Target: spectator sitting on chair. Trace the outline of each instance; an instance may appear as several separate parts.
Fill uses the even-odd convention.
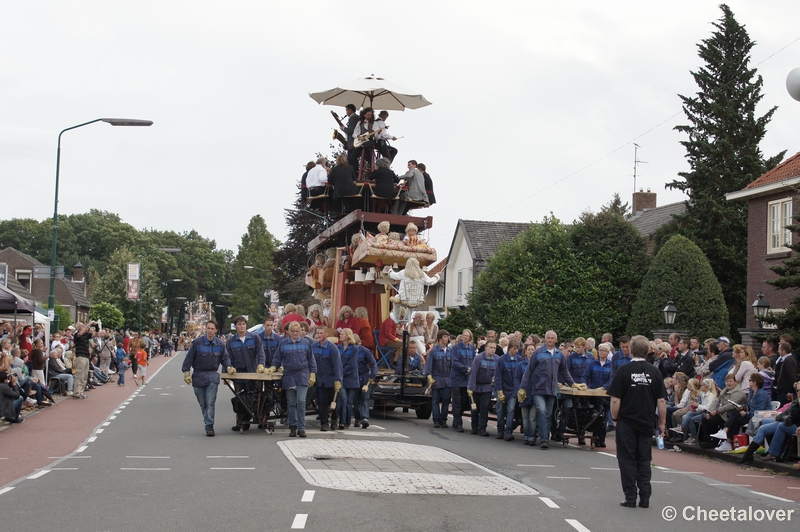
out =
[[[74,376],[61,360],[61,353],[60,349],[54,349],[49,353],[48,368],[48,374],[52,380],[54,377],[60,381],[63,392],[64,383],[66,383],[66,395],[70,396],[73,394]]]
[[[770,443],[767,454],[762,459],[766,461],[777,461],[783,452],[786,436],[791,436],[797,432],[797,427],[800,423],[800,404],[798,404],[798,398],[795,398],[790,406],[783,412],[776,417],[774,421],[765,420],[757,432],[747,449],[738,462],[739,463],[749,463],[753,461],[754,454],[765,442],[768,437],[770,438]],[[797,383],[794,388],[797,389]]]
[[[740,432],[740,428],[747,425],[755,412],[759,410],[769,410],[771,407],[770,398],[763,389],[764,379],[759,373],[752,373],[749,379],[749,387],[751,391],[750,397],[747,406],[737,407],[735,411],[731,413],[722,429],[711,437],[727,440],[731,447],[735,435]]]
[[[707,448],[711,446],[711,438],[717,437],[718,431],[727,421],[729,416],[737,412],[737,405],[741,406],[746,403],[747,397],[736,382],[734,374],[728,374],[725,381],[725,388],[720,394],[716,405],[701,422],[702,435],[701,440],[701,447]],[[724,437],[716,450],[719,452],[726,452],[732,450],[731,446]]]

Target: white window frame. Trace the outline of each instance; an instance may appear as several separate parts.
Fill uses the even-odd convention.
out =
[[[462,297],[463,293],[463,270],[459,270],[457,273],[457,295],[459,299]]]
[[[15,280],[19,281],[19,274],[24,274],[28,276],[28,285],[26,288],[28,293],[32,293],[32,286],[34,278],[33,271],[31,270],[26,270],[18,269],[20,270],[15,270],[14,274]]]
[[[792,232],[785,227],[793,223],[792,215],[793,217],[792,198],[783,198],[767,203],[767,253],[776,253],[789,251],[789,247],[792,243]]]

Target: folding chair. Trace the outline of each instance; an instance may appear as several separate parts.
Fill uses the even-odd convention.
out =
[[[378,364],[379,368],[383,363],[387,369],[392,369],[392,365],[391,361],[395,350],[395,348],[391,347],[381,347],[379,341],[379,335],[377,329],[373,331],[377,351],[380,357]]]

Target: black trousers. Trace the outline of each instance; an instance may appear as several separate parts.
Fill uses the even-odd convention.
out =
[[[463,426],[462,416],[464,411],[470,411],[471,407],[466,387],[451,387],[451,399],[453,418],[453,427],[455,428]],[[475,417],[475,414],[471,414],[472,417]]]
[[[321,387],[317,387],[318,408],[320,413],[320,419],[321,425],[328,425],[330,414],[331,422],[334,425],[338,420],[335,409],[331,410],[330,405],[333,399],[335,392],[334,388]]]
[[[472,414],[471,425],[473,430],[486,431],[488,420],[489,407],[492,395],[491,391],[482,393],[474,392],[473,397],[474,400],[478,409],[477,413],[473,411]]]
[[[651,483],[652,433],[646,434],[637,432],[623,420],[618,421],[616,428],[616,447],[622,487],[626,502],[635,502],[637,497],[637,487],[639,499],[648,502],[652,493]]]
[[[708,443],[712,443],[711,435],[717,432],[725,424],[725,420],[718,413],[707,420],[704,416],[701,421],[699,440],[700,441]]]

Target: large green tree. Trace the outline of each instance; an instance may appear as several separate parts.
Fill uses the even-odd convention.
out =
[[[604,307],[608,313],[607,318],[611,325],[605,332],[612,332],[616,338],[623,333],[643,277],[649,265],[650,258],[647,252],[647,241],[627,219],[628,205],[622,202],[618,194],[614,194],[611,201],[602,207],[598,213],[584,212],[578,221],[571,226],[569,230],[573,252],[599,269],[611,287],[605,295],[607,302]]]
[[[273,276],[274,260],[274,254],[280,243],[267,229],[266,223],[261,215],[254,215],[248,225],[247,232],[243,235],[233,268],[233,278],[235,286],[231,311],[234,315],[239,314],[249,315],[251,324],[260,322],[266,312],[269,301],[264,295],[266,290],[276,289]]]
[[[675,328],[703,338],[718,336],[728,330],[729,320],[721,286],[713,272],[708,260],[699,247],[682,235],[674,235],[659,251],[645,275],[636,299],[628,325],[629,334],[639,334],[651,336],[651,331],[663,329],[665,325],[663,310],[669,300],[673,301],[678,311]]]
[[[617,320],[613,302],[608,296],[614,289],[608,276],[594,263],[575,251],[567,227],[551,216],[539,224],[534,224],[510,243],[503,243],[476,280],[468,297],[470,311],[484,328],[510,331],[517,330],[541,333],[553,327],[561,336],[597,335],[613,328]]]
[[[124,325],[124,317],[121,311],[112,304],[110,303],[101,302],[92,305],[89,315],[90,320],[100,320],[104,328],[117,329]]]
[[[763,80],[750,65],[750,53],[755,44],[727,5],[721,4],[722,17],[713,24],[715,31],[697,46],[704,65],[691,74],[700,89],[694,96],[680,96],[688,123],[675,128],[689,137],[680,143],[686,148],[690,171],[679,173],[679,178],[667,184],[668,188],[680,190],[688,194],[687,209],[674,226],[674,231],[689,237],[707,256],[724,292],[730,321],[724,332],[732,334],[745,323],[746,301],[747,202],[726,202],[724,194],[743,188],[779,162],[785,152],[769,158],[764,157],[759,147],[776,107],[758,116],[756,108],[762,98]]]

